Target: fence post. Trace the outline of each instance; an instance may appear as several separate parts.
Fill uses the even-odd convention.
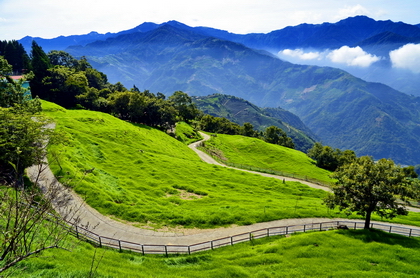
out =
[[[288,233],[288,226],[286,226],[286,236]]]
[[[122,241],[118,240],[119,246],[119,252],[122,252],[121,242]]]
[[[165,244],[164,248],[165,246],[165,252],[167,258],[168,256],[167,246]]]
[[[269,228],[267,228],[267,237],[271,236],[270,235]]]
[[[102,248],[102,246],[101,237],[99,235],[99,247]]]
[[[412,229],[410,229],[409,237],[411,237],[412,231]]]
[[[191,255],[190,245],[189,247],[188,245],[188,254]]]
[[[354,228],[356,231],[357,226],[357,222],[354,222]]]
[[[391,233],[392,227],[393,226],[390,226],[389,233]]]
[[[213,241],[211,241],[211,249],[214,250]]]
[[[306,232],[306,224],[304,224],[304,232]]]
[[[322,231],[322,223],[320,223],[320,231]]]
[[[76,237],[79,239],[78,227],[79,226],[75,225]]]
[[[233,236],[231,236],[231,245],[233,245]]]
[[[141,246],[142,250],[142,255],[145,255],[144,247],[143,243]]]

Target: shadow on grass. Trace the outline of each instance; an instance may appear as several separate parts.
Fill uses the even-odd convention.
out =
[[[392,245],[398,245],[402,246],[406,248],[420,248],[420,243],[419,239],[414,238],[401,235],[395,234],[390,233],[375,229],[371,229],[367,230],[341,230],[337,232],[352,238],[360,240],[366,243],[374,242]]]

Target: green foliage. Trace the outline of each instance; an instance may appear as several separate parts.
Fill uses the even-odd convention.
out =
[[[225,118],[221,117],[216,117],[209,115],[205,115],[201,117],[199,124],[201,130],[213,133],[217,133],[234,135],[239,134],[241,133],[241,129],[240,125],[237,124],[232,122]]]
[[[287,147],[292,149],[294,148],[294,144],[291,138],[287,136],[287,134],[281,129],[275,126],[270,126],[264,131],[263,136],[264,140],[269,143]]]
[[[60,51],[55,50],[51,51],[50,51],[47,55],[50,61],[53,66],[61,66],[76,69],[79,63],[77,59],[76,59],[68,53],[64,51]]]
[[[28,112],[35,113],[40,111],[41,109],[40,103],[38,99],[31,100],[30,91],[22,85],[25,83],[25,78],[20,79],[19,81],[15,81],[9,76],[12,70],[12,66],[0,55],[0,107],[7,107],[17,109],[23,109]]]
[[[331,171],[335,171],[339,167],[352,162],[356,159],[356,155],[354,151],[348,150],[342,151],[339,149],[334,149],[329,146],[324,146],[318,141],[308,152],[308,156],[316,161],[316,165],[321,168]]]
[[[20,268],[11,273],[11,277],[88,277],[90,272],[92,259],[96,251],[96,257],[101,257],[95,277],[240,277],[361,277],[412,277],[419,276],[420,255],[419,251],[420,243],[418,238],[410,238],[386,233],[381,231],[347,230],[318,232],[294,234],[289,237],[273,237],[254,240],[254,246],[249,242],[190,255],[174,255],[169,257],[146,255],[102,249],[96,249],[85,243],[78,243],[72,251],[58,250],[47,251],[44,256],[35,257],[20,264]]]
[[[10,73],[17,74],[22,74],[26,72],[29,68],[29,58],[22,44],[17,41],[13,40],[11,41],[0,41],[0,56],[3,56],[6,61],[13,67]]]
[[[376,162],[370,157],[365,156],[357,158],[354,162],[341,167],[331,176],[337,180],[336,185],[331,187],[333,194],[328,195],[325,201],[328,207],[333,208],[337,205],[340,210],[344,210],[349,214],[354,212],[365,217],[365,229],[369,228],[371,216],[372,212],[376,212],[379,216],[387,218],[393,218],[397,215],[407,215],[407,211],[405,205],[409,203],[409,199],[418,198],[420,193],[419,188],[411,177],[407,177],[407,171],[401,167],[394,164],[393,160],[382,159]],[[401,205],[397,200],[403,202]]]
[[[198,115],[199,111],[196,107],[196,106],[192,101],[191,97],[189,96],[185,93],[181,91],[176,91],[174,94],[169,97],[169,101],[170,101],[174,103],[174,107],[178,112],[179,120],[181,121],[185,121],[188,123],[195,119]]]
[[[22,175],[25,168],[40,162],[45,154],[45,150],[43,147],[45,141],[51,134],[50,130],[42,128],[49,122],[44,118],[38,115],[36,121],[32,120],[33,114],[22,110],[15,110],[8,108],[0,108],[0,174],[2,178],[10,177],[15,170],[20,175]]]
[[[32,77],[30,81],[30,85],[33,96],[38,96],[43,99],[48,99],[48,93],[45,89],[43,84],[43,80],[49,75],[48,69],[52,67],[51,63],[47,55],[39,45],[38,45],[35,40],[32,42],[31,59],[31,69],[34,75]]]

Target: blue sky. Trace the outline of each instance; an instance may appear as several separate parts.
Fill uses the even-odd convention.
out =
[[[111,0],[0,0],[0,40],[20,39],[27,35],[35,37],[52,38],[62,35],[85,34],[95,30],[100,33],[115,32],[132,28],[144,22],[162,23],[171,20],[176,20],[191,26],[206,26],[226,30],[237,33],[266,32],[304,23],[336,22],[349,16],[366,15],[377,20],[384,20],[401,21],[411,24],[420,24],[420,0],[367,0],[361,1],[343,0],[285,0],[178,0],[174,1],[164,0]]]

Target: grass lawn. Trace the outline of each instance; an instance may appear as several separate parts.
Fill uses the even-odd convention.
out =
[[[120,253],[114,250],[106,249],[98,249],[86,243],[77,243],[71,252],[63,250],[48,250],[38,257],[34,257],[19,264],[20,269],[16,270],[10,277],[150,277],[299,277],[420,277],[420,238],[410,238],[378,231],[350,230],[337,230],[335,231],[301,233],[286,237],[271,237],[195,254],[174,256],[150,255],[143,256],[135,253]],[[93,261],[93,276],[89,276]]]
[[[314,179],[326,184],[333,183],[329,176],[331,172],[315,166],[314,161],[303,152],[277,145],[267,143],[260,139],[247,137],[238,135],[227,135],[219,134],[206,142],[207,146],[220,150],[222,155],[226,160],[226,162],[235,164],[239,166],[243,165],[256,167],[264,169],[269,169],[295,175],[304,178]]]
[[[103,113],[81,110],[66,110],[52,103],[43,102],[44,113],[53,118],[57,125],[56,129],[68,137],[64,146],[49,146],[49,159],[53,172],[63,180],[72,179],[75,192],[86,198],[87,203],[103,214],[142,224],[157,225],[182,225],[188,227],[214,227],[232,224],[247,224],[285,218],[317,217],[330,217],[329,211],[322,204],[322,197],[326,194],[321,190],[317,190],[296,182],[288,182],[284,184],[278,180],[212,165],[202,162],[198,156],[184,144],[158,130],[145,126],[132,124]],[[82,179],[84,171],[94,168],[93,172]],[[59,156],[59,163],[53,158]]]
[[[286,182],[205,163],[186,145],[163,132],[152,128],[123,121],[104,113],[82,110],[67,110],[48,102],[43,102],[44,113],[53,118],[57,125],[56,129],[67,138],[64,145],[50,145],[49,150],[49,159],[53,172],[63,181],[72,180],[71,184],[77,193],[86,198],[86,202],[101,213],[135,223],[139,226],[145,225],[158,228],[162,225],[207,228],[226,226],[232,224],[244,225],[280,219],[314,217],[346,217],[343,213],[328,210],[321,202],[326,193],[322,190],[314,189],[297,182]],[[420,213],[411,213],[407,216],[399,217],[393,221],[413,225],[420,225]],[[84,171],[93,169],[92,173],[84,175]],[[378,216],[373,220],[380,220]]]
[[[194,130],[191,126],[184,122],[180,122],[176,124],[175,133],[176,138],[180,141],[187,145],[202,139],[201,135]]]

